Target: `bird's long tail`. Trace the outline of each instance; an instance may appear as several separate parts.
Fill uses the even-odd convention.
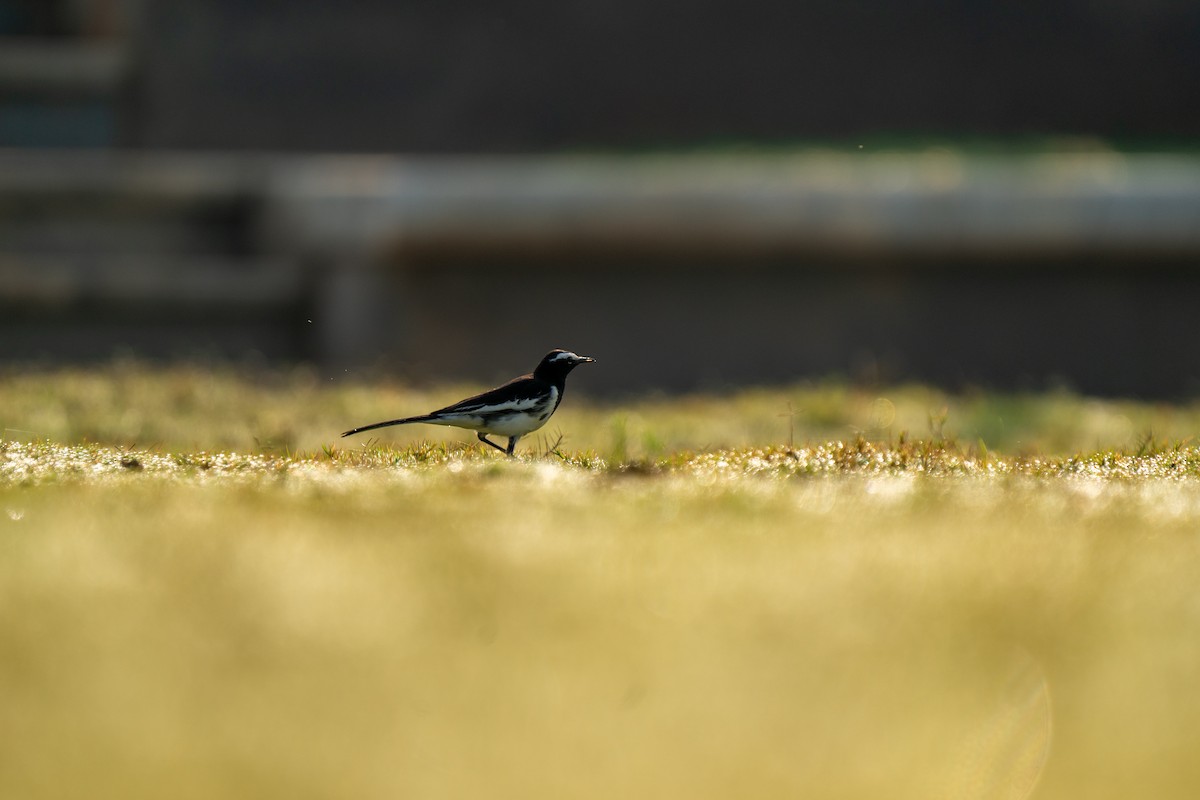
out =
[[[434,421],[435,417],[432,415],[417,416],[380,422],[352,429],[342,433],[340,437],[346,437],[355,434],[385,427],[413,423]]]

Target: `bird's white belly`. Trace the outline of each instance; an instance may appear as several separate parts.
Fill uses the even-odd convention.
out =
[[[550,416],[548,412],[544,416],[523,414],[516,415],[510,418],[493,419],[487,422],[483,422],[474,429],[486,433],[501,436],[522,436],[541,428]]]

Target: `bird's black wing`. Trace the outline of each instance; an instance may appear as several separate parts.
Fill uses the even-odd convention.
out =
[[[460,415],[496,413],[506,411],[519,411],[535,403],[546,395],[549,388],[545,382],[534,378],[532,374],[525,374],[500,386],[465,399],[429,414],[429,418],[450,417]]]

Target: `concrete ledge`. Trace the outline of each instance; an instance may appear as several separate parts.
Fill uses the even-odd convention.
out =
[[[264,209],[263,249],[343,257],[519,255],[597,252],[602,254],[751,255],[826,253],[850,256],[945,256],[1022,258],[1161,256],[1185,258],[1200,255],[1200,157],[1099,153],[969,157],[946,151],[905,154],[808,153],[788,156],[584,156],[417,158],[382,156],[296,157],[169,153],[36,153],[0,150],[0,211],[15,198],[91,197],[98,201],[186,206],[216,201],[248,200]]]
[[[301,160],[276,173],[271,189],[274,230],[291,247],[328,253],[362,252],[427,257],[509,253],[528,256],[589,252],[694,255],[842,254],[846,256],[1036,258],[1153,256],[1188,257],[1200,254],[1200,159],[1171,156],[1127,156],[1107,153],[1003,157],[968,157],[939,151],[908,155],[807,154],[792,156],[761,156],[429,158],[338,157]]]

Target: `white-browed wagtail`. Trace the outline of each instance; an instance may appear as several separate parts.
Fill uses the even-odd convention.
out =
[[[476,431],[480,441],[513,456],[516,443],[522,437],[543,427],[562,400],[567,375],[579,364],[594,362],[593,358],[582,356],[558,348],[547,354],[532,373],[520,376],[500,386],[428,414],[386,421],[355,428],[342,433],[343,437],[384,427],[414,423],[424,423],[457,427]],[[486,437],[490,434],[509,437],[506,449]]]

